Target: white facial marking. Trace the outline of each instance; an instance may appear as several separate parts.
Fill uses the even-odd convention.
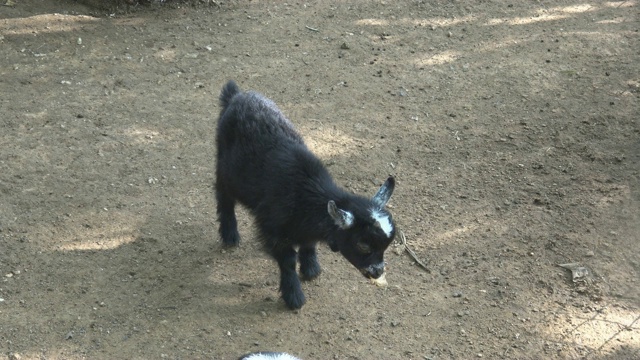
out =
[[[351,227],[354,223],[354,215],[351,213],[347,211],[342,211],[342,215],[344,220],[345,226],[347,228]]]
[[[381,228],[385,234],[389,237],[390,237],[393,229],[393,226],[388,216],[387,216],[383,213],[377,210],[373,209],[372,211],[371,209],[371,215],[374,220],[379,223]]]

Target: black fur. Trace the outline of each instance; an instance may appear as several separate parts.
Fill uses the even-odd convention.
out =
[[[313,279],[322,272],[316,255],[316,242],[323,241],[328,242],[333,251],[339,251],[367,277],[378,278],[384,270],[383,254],[395,235],[395,228],[390,215],[384,208],[394,188],[395,181],[390,177],[376,195],[371,199],[349,193],[337,186],[323,164],[307,147],[291,122],[286,118],[272,101],[255,92],[242,92],[232,80],[223,87],[220,98],[222,108],[217,129],[217,149],[216,192],[220,234],[224,244],[230,246],[238,245],[239,237],[234,209],[236,202],[245,205],[255,217],[258,229],[266,250],[278,263],[281,272],[280,291],[287,306],[292,309],[302,308],[305,299],[296,270],[296,261],[300,261],[300,273],[304,279]],[[389,220],[382,225],[372,217],[372,211]],[[332,213],[330,202],[335,206]]]

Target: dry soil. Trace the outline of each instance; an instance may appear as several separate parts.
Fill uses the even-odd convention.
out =
[[[102,11],[73,1],[1,0],[0,23],[0,359],[235,359],[243,353],[261,350],[287,351],[304,359],[640,359],[640,120],[639,1],[416,1],[225,1],[131,7],[125,11]],[[320,257],[325,272],[317,280],[302,284],[309,301],[300,312],[288,311],[278,296],[278,266],[259,249],[249,213],[239,208],[241,247],[224,251],[219,242],[212,191],[219,90],[228,78],[271,97],[294,122],[314,152],[324,160],[338,183],[355,192],[371,195],[390,173],[398,180],[390,207],[408,245],[428,268],[423,270],[398,242],[386,252],[388,288],[373,287],[345,260],[321,246]]]

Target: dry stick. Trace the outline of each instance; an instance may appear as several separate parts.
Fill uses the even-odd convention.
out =
[[[619,334],[624,330],[631,330],[634,324],[640,320],[640,316],[638,316],[627,326],[626,326],[622,324],[618,323],[618,325],[622,325],[623,327],[624,328],[620,329],[608,339],[599,347],[596,349],[596,353],[597,352],[601,351],[604,346],[612,340]]]
[[[404,233],[400,230],[400,236],[402,243],[403,246],[407,253],[425,270],[429,273],[431,273],[430,269],[429,269],[425,263],[421,261],[413,250],[408,247]]]
[[[307,29],[315,32],[319,32],[319,31],[318,29],[307,26],[304,27]]]

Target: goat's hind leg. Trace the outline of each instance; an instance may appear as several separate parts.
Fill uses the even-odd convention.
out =
[[[229,246],[236,246],[239,244],[240,238],[237,228],[237,222],[235,214],[235,200],[218,181],[216,185],[217,211],[219,223],[219,232],[224,245]]]
[[[280,290],[283,300],[290,309],[300,309],[305,304],[306,300],[301,288],[301,284],[296,271],[297,260],[296,262],[297,253],[293,248],[289,247],[284,249],[272,250],[273,257],[277,260],[280,270]]]
[[[320,275],[321,271],[321,267],[318,261],[316,249],[316,244],[301,246],[299,250],[300,272],[304,280],[310,280],[314,279]]]

